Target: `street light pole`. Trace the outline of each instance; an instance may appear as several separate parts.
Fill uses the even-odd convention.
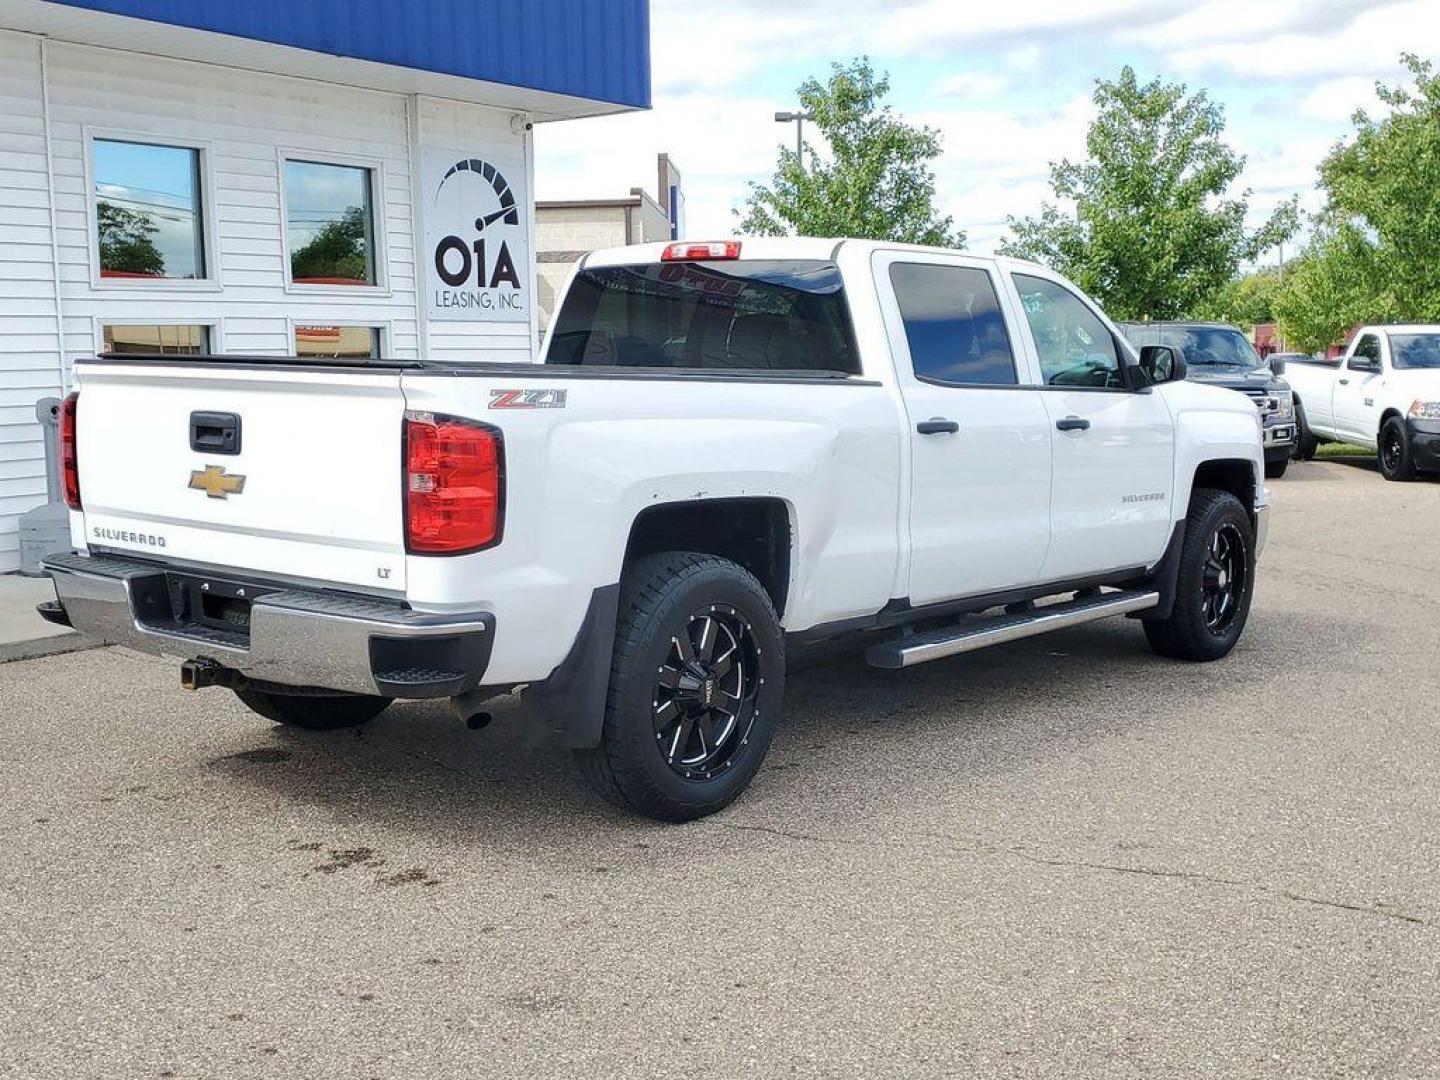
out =
[[[777,123],[789,123],[794,122],[796,126],[796,145],[797,161],[802,172],[804,171],[803,152],[803,125],[805,121],[813,119],[813,115],[802,111],[781,111],[775,113],[774,118]]]

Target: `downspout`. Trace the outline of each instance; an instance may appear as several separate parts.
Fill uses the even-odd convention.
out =
[[[411,94],[405,97],[408,153],[410,170],[411,216],[412,245],[413,249],[417,346],[418,360],[429,360],[428,274],[425,263],[426,253],[426,239],[424,231],[421,124],[419,95]]]
[[[48,218],[52,259],[52,280],[54,292],[54,314],[56,329],[57,359],[62,392],[69,387],[65,359],[65,332],[56,204],[55,177],[48,78],[48,57],[47,40],[44,36],[38,38],[41,92],[42,128],[46,162]]]

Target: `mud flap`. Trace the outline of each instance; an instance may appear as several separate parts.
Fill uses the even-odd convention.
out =
[[[616,583],[594,590],[576,640],[566,658],[545,681],[530,686],[523,693],[524,705],[539,715],[556,734],[564,747],[578,749],[596,747],[601,741],[618,616],[620,585]]]

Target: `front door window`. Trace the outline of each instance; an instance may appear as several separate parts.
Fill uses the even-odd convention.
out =
[[[1063,286],[1044,278],[1015,274],[1014,279],[1035,344],[1046,385],[1061,387],[1125,388],[1119,344],[1106,326],[1085,303]]]

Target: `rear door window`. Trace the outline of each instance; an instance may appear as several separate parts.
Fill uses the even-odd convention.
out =
[[[989,272],[974,268],[933,264],[897,263],[891,266],[890,279],[903,320],[915,376],[921,380],[947,385],[979,385],[1014,386],[1019,382],[1008,329]]]
[[[860,364],[840,272],[832,261],[750,260],[648,264],[583,269],[577,274],[557,318],[545,360],[547,364],[690,370],[860,373]]]

